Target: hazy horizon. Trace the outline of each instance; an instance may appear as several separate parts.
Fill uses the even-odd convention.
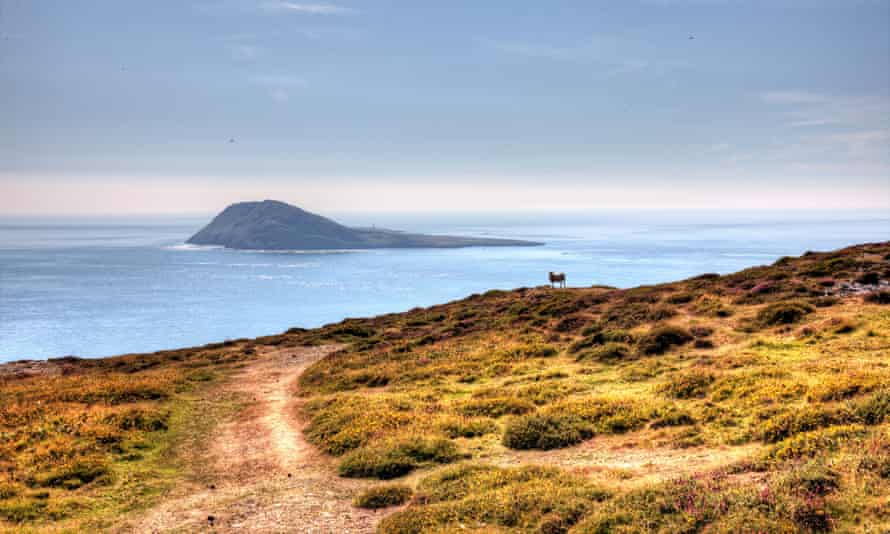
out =
[[[341,0],[318,2],[251,0],[199,0],[138,4],[101,0],[85,2],[0,0],[0,214],[212,213],[235,201],[272,197],[320,211],[551,211],[599,208],[824,209],[890,209],[890,2],[879,0],[704,1],[700,0],[565,1],[545,4],[526,1],[422,3],[403,1]]]

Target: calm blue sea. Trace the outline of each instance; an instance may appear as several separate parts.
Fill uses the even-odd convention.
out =
[[[731,272],[809,250],[827,250],[861,242],[890,240],[890,213],[783,214],[779,213],[645,213],[613,212],[580,214],[429,217],[340,215],[343,222],[433,233],[520,238],[547,242],[546,246],[530,248],[474,248],[450,250],[385,250],[327,253],[277,253],[195,248],[181,244],[209,218],[97,219],[0,219],[0,361],[73,355],[92,357],[197,345],[227,339],[277,333],[294,326],[313,327],[348,317],[367,316],[445,302],[489,289],[541,285],[550,270],[567,272],[569,285],[607,284],[624,287],[680,279],[704,272]]]

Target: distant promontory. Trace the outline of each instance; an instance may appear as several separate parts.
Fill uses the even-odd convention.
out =
[[[449,248],[491,246],[536,246],[544,243],[520,240],[419,234],[375,228],[370,229],[348,227],[327,218],[279,201],[267,200],[260,202],[244,202],[231,205],[214,218],[209,224],[189,239],[186,243],[198,245],[213,245],[236,249],[269,250],[322,250],[400,248]]]

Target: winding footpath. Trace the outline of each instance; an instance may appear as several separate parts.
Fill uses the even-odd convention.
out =
[[[338,348],[334,346],[279,348],[261,353],[259,357],[213,391],[207,401],[243,400],[245,406],[211,431],[211,435],[200,443],[192,442],[187,445],[188,453],[196,455],[190,462],[198,471],[195,480],[183,482],[162,499],[158,505],[123,525],[118,532],[235,532],[372,533],[382,514],[354,508],[350,501],[370,482],[338,478],[332,462],[304,440],[297,415],[300,401],[295,394],[297,377],[310,365]]]

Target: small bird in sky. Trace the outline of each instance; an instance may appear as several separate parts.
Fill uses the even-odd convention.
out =
[[[689,40],[694,40],[695,38],[695,36],[694,35],[690,35],[689,38]]]
[[[231,144],[235,143],[235,139],[234,138],[230,138],[228,142]]]

